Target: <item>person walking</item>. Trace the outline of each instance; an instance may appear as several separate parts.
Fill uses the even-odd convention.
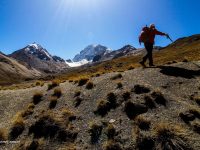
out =
[[[168,34],[161,32],[156,29],[155,24],[150,24],[150,27],[147,27],[147,26],[143,28],[141,33],[139,37],[139,42],[141,46],[141,43],[144,43],[145,48],[147,52],[147,54],[143,57],[142,61],[138,62],[144,67],[146,67],[145,63],[147,60],[148,58],[149,62],[149,66],[151,67],[154,66],[152,53],[154,44],[155,42],[155,36],[157,35],[166,36],[168,39],[169,35]]]

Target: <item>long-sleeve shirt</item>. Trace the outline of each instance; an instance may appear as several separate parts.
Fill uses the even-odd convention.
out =
[[[149,35],[149,39],[148,42],[153,44],[155,39],[155,36],[158,35],[163,35],[161,36],[167,35],[165,33],[161,32],[156,29],[150,29]]]

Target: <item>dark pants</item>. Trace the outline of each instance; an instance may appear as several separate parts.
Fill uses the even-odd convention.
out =
[[[149,65],[153,65],[153,59],[152,55],[153,47],[153,43],[144,43],[145,48],[147,52],[147,53],[143,58],[143,62],[145,63],[148,58],[149,60]]]

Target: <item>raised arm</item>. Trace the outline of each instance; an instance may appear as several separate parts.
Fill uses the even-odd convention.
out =
[[[167,35],[167,34],[159,31],[155,29],[155,31],[154,29],[155,35],[159,35],[163,36]]]

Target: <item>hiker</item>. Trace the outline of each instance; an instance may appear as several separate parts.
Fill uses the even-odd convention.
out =
[[[149,60],[149,67],[154,66],[153,61],[152,53],[153,49],[154,41],[156,35],[159,35],[169,37],[169,35],[165,33],[163,33],[159,31],[155,28],[155,24],[151,24],[150,27],[147,27],[147,26],[143,28],[141,33],[139,37],[139,42],[141,46],[141,43],[144,43],[145,48],[147,52],[147,53],[143,58],[143,60],[139,63],[144,67],[146,67],[145,63],[148,58]]]

